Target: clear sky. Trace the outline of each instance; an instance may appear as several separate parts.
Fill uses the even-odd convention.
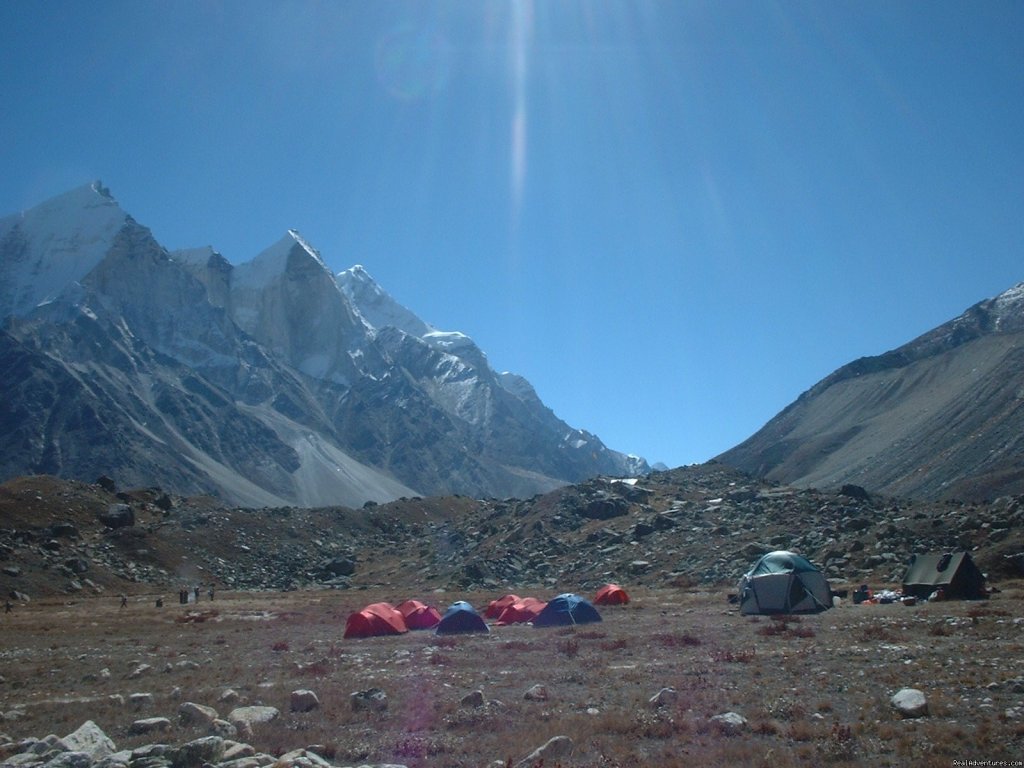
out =
[[[0,8],[0,213],[14,212],[96,178],[169,249],[211,244],[233,263],[245,261],[295,227],[334,270],[361,263],[389,293],[432,325],[472,335],[497,369],[524,374],[559,417],[599,435],[609,446],[673,466],[706,460],[745,439],[815,382],[856,357],[886,352],[1024,279],[1024,2],[883,0],[779,2],[768,0],[517,0],[410,1],[6,0]]]

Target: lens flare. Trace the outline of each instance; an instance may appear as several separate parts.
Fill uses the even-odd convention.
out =
[[[530,39],[533,21],[533,0],[516,0],[512,5],[512,23],[510,27],[510,71],[512,83],[513,105],[510,133],[510,172],[513,215],[517,219],[521,207],[526,182],[528,147],[527,84]]]
[[[375,49],[375,64],[377,77],[389,94],[403,100],[418,100],[437,93],[444,89],[450,78],[453,54],[451,44],[440,32],[429,27],[421,28],[410,25],[401,25],[391,30],[380,39]]]

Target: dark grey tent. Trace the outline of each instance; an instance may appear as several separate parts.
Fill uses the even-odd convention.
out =
[[[739,601],[742,614],[783,614],[816,613],[832,607],[831,589],[823,574],[804,557],[787,551],[775,551],[763,555],[739,583]]]
[[[928,599],[930,595],[941,588],[945,599],[982,599],[987,597],[984,587],[985,578],[967,551],[954,553],[931,553],[912,556],[903,580],[903,593],[923,599]]]

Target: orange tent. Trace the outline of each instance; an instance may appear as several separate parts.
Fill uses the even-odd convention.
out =
[[[522,599],[512,593],[495,600],[490,603],[484,614],[486,618],[497,619],[504,609],[516,602]]]
[[[513,603],[505,608],[501,613],[496,622],[497,625],[505,625],[515,623],[527,623],[533,620],[543,609],[546,605],[545,602],[535,598],[527,597]]]
[[[408,600],[400,604],[396,608],[403,616],[408,629],[413,630],[434,628],[440,622],[441,616],[437,609],[416,600]]]
[[[347,620],[344,638],[359,638],[386,635],[402,634],[408,631],[403,615],[390,604],[381,602],[368,605],[360,611],[350,614]]]
[[[598,590],[596,594],[594,602],[599,605],[619,605],[629,603],[630,597],[623,588],[616,584],[608,584]]]

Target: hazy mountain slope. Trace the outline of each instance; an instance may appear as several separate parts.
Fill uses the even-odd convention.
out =
[[[530,495],[598,474],[628,474],[645,468],[643,461],[607,449],[596,437],[567,426],[546,408],[525,379],[493,372],[481,350],[462,333],[436,331],[388,296],[360,267],[333,276],[314,247],[293,230],[245,264],[231,265],[211,247],[169,253],[97,183],[79,188],[23,213],[0,219],[0,314],[7,330],[0,346],[6,364],[0,424],[14,438],[0,446],[0,467],[6,476],[42,472],[89,481],[104,473],[127,485],[159,484],[176,493],[216,493],[238,504],[357,505],[425,493],[485,496]]]
[[[955,319],[897,349],[880,356],[861,359],[843,367],[810,389],[750,438],[717,459],[769,479],[806,486],[833,487],[851,482],[887,494],[933,498],[946,496],[976,498],[1024,491],[1024,287],[1023,283],[990,300],[980,302]]]
[[[429,326],[383,291],[363,268],[358,266],[337,275],[339,285],[363,320],[375,330],[375,341],[382,354],[402,372],[400,378],[407,381],[445,414],[440,420],[451,420],[463,448],[451,457],[461,467],[464,453],[487,461],[487,476],[507,478],[487,486],[494,495],[504,482],[517,487],[544,490],[597,475],[632,475],[648,471],[645,460],[608,449],[597,436],[566,424],[545,406],[527,380],[514,374],[494,372],[482,350],[465,334],[455,331],[441,331]]]

